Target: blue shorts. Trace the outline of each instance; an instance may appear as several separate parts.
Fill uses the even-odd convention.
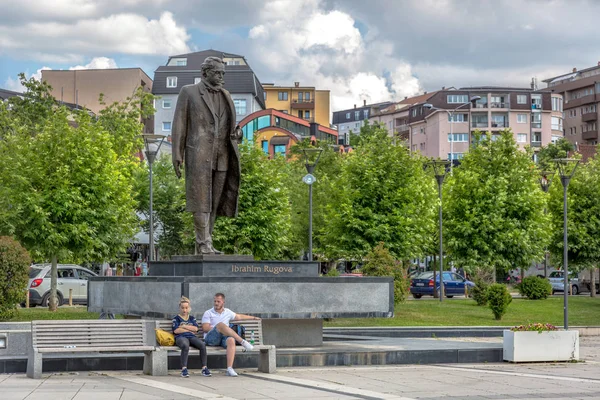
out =
[[[227,339],[230,337],[224,335],[216,330],[216,328],[212,328],[206,335],[204,339],[207,346],[220,346],[224,348],[227,348]]]

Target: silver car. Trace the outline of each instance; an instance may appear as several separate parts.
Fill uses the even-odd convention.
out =
[[[564,292],[564,276],[563,271],[552,271],[549,276],[549,280],[552,286],[552,293],[559,292]],[[569,283],[572,288],[572,294],[577,295],[580,291],[580,284],[577,275],[572,272],[569,272]]]
[[[58,304],[60,305],[68,301],[70,288],[72,292],[73,303],[82,304],[87,304],[87,290],[88,278],[97,276],[97,274],[89,270],[78,265],[64,264],[58,264],[58,271],[57,286]],[[51,278],[51,264],[37,264],[30,267],[28,289],[29,287],[30,306],[40,305],[47,306],[49,302]]]

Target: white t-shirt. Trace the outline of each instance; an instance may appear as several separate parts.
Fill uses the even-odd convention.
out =
[[[214,307],[204,312],[201,322],[202,324],[209,323],[212,329],[218,323],[222,322],[226,325],[229,325],[230,321],[236,319],[236,314],[227,308],[223,308],[222,314],[215,311]],[[203,335],[206,336],[206,333]]]

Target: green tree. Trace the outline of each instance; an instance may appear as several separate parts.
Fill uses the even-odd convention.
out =
[[[314,173],[317,180],[313,185],[313,252],[317,258],[324,261],[324,238],[328,227],[327,218],[328,208],[338,204],[340,192],[338,188],[342,163],[346,155],[334,151],[332,147],[325,143],[319,141],[316,146],[323,149]],[[312,147],[308,140],[304,140],[291,148],[290,155],[288,162],[285,166],[285,182],[289,195],[289,200],[291,207],[291,239],[287,251],[287,256],[294,259],[308,249],[308,186],[302,181],[302,177],[308,173],[304,164],[303,148]]]
[[[141,145],[133,139],[142,132],[139,112],[133,111],[125,120],[133,119],[126,130],[109,131],[106,127],[108,120],[92,118],[86,111],[71,111],[50,101],[34,104],[25,101],[13,103],[11,107],[0,106],[0,121],[9,121],[9,126],[4,126],[0,143],[0,208],[6,208],[0,231],[15,236],[36,259],[48,260],[52,262],[50,309],[55,310],[57,306],[56,287],[58,261],[103,261],[124,252],[135,231],[136,221],[132,196],[133,173],[138,163],[132,150]],[[29,81],[24,99],[49,96],[48,87],[43,84]],[[139,102],[134,102],[132,108],[139,110]],[[29,93],[42,93],[33,97]]]
[[[331,204],[328,210],[325,252],[331,256],[340,256],[352,259],[361,259],[380,242],[384,242],[389,250],[396,259],[404,260],[423,255],[434,229],[437,201],[435,186],[424,170],[424,159],[414,155],[403,145],[394,145],[385,128],[377,124],[363,127],[360,144],[346,158],[342,165],[338,187],[340,201],[336,204]]]
[[[600,197],[600,161],[597,156],[588,162],[578,166],[568,188],[568,256],[569,262],[568,266],[570,271],[580,271],[589,268],[592,277],[600,261],[600,205],[598,201]],[[554,262],[562,267],[563,261],[563,187],[560,181],[560,177],[556,174],[550,189],[549,209],[552,220],[552,237],[549,248]],[[595,295],[593,289],[591,294]]]
[[[402,263],[394,258],[386,247],[384,243],[380,243],[369,252],[365,258],[365,263],[361,269],[362,273],[367,276],[388,276],[394,278],[394,299],[396,304],[400,303],[405,301],[409,290],[409,283],[405,268],[403,268]]]
[[[10,237],[0,236],[0,320],[4,320],[13,316],[16,311],[16,305],[24,301],[27,293],[28,273],[31,260],[29,255],[25,249],[17,242]]]
[[[539,177],[528,151],[520,151],[509,129],[497,135],[483,134],[476,133],[476,144],[463,158],[459,167],[455,168],[444,186],[444,214],[445,248],[452,260],[460,265],[484,269],[505,271],[515,268],[527,268],[533,262],[542,258],[549,233],[547,227],[548,218],[544,213],[545,197],[539,186]]]
[[[551,143],[544,147],[539,150],[538,157],[538,162],[539,168],[543,171],[551,171],[555,169],[555,166],[553,161],[554,159],[563,158],[567,157],[569,153],[575,149],[575,146],[565,138],[561,138],[555,143]]]

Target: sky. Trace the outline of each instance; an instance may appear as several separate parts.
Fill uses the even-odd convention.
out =
[[[16,74],[23,72],[28,77],[41,77],[41,69],[54,69],[140,67],[152,78],[157,67],[166,63],[168,56],[211,48],[245,56],[261,82],[288,86],[295,82],[331,91],[332,110],[350,108],[355,104],[395,100],[444,87],[487,86],[529,87],[532,77],[537,77],[541,89],[543,79],[597,65],[600,60],[600,43],[598,31],[600,1],[592,0],[224,0],[18,0],[0,0],[0,88],[22,91]]]

